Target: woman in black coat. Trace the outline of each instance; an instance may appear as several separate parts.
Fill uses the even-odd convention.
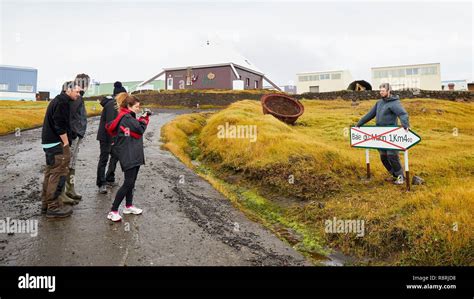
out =
[[[118,157],[125,179],[123,184],[117,192],[111,211],[108,215],[107,218],[113,221],[119,221],[122,219],[118,211],[120,205],[124,198],[126,198],[126,204],[123,210],[123,214],[133,214],[138,215],[142,213],[142,209],[137,208],[133,204],[133,191],[140,166],[145,164],[143,144],[143,136],[149,121],[149,112],[137,119],[136,116],[140,109],[140,101],[135,97],[124,92],[116,96],[119,112],[116,118],[105,126],[108,134],[115,138],[114,149]]]

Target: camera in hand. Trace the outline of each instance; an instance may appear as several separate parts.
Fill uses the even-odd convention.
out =
[[[148,116],[152,115],[152,111],[148,108],[145,108],[143,111],[143,116],[146,116],[144,115]]]

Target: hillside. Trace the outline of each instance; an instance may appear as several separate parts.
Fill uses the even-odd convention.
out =
[[[474,152],[474,124],[472,120],[474,104],[427,99],[413,99],[401,101],[410,115],[412,129],[423,138],[422,142],[410,150],[410,171],[424,179],[426,184],[414,186],[411,192],[406,192],[403,186],[396,186],[384,181],[386,174],[375,150],[371,151],[373,179],[365,181],[365,163],[364,150],[350,147],[347,129],[369,110],[376,101],[363,101],[355,107],[348,101],[302,101],[306,112],[293,126],[289,126],[268,115],[262,115],[260,103],[253,101],[238,102],[217,113],[184,115],[167,124],[162,131],[165,147],[208,179],[240,208],[267,226],[301,251],[313,256],[325,255],[330,247],[356,258],[356,263],[371,264],[434,265],[474,265]],[[363,220],[365,224],[365,235],[325,233],[325,221],[333,218]],[[256,125],[258,138],[253,142],[248,138],[219,138],[218,130],[226,125]]]

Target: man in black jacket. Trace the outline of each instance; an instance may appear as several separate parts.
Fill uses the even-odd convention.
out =
[[[99,193],[104,194],[108,193],[105,185],[116,186],[115,179],[115,171],[118,158],[115,153],[113,147],[114,139],[106,132],[105,125],[113,121],[117,117],[118,109],[116,105],[115,96],[120,93],[126,91],[120,82],[116,81],[114,85],[113,97],[108,96],[102,99],[100,103],[103,107],[97,135],[97,139],[100,143],[100,154],[97,171],[97,179],[96,183],[99,188]],[[107,173],[105,171],[107,164],[109,162]],[[108,160],[110,155],[110,161]]]
[[[70,216],[72,213],[72,207],[64,205],[62,195],[66,180],[69,171],[70,153],[69,145],[71,141],[70,116],[70,102],[75,100],[79,97],[80,87],[75,86],[73,82],[67,82],[63,85],[62,92],[49,103],[45,116],[42,129],[42,146],[46,156],[46,166],[42,192],[42,212],[49,218],[57,218]]]
[[[67,202],[73,204],[82,199],[82,196],[75,191],[75,165],[76,163],[80,145],[85,135],[87,124],[87,114],[83,97],[89,86],[90,77],[86,74],[78,74],[74,81],[75,85],[81,87],[80,95],[78,99],[70,103],[70,117],[71,135],[72,139],[70,147],[71,151],[71,156],[69,168],[69,173],[66,182],[65,195]]]

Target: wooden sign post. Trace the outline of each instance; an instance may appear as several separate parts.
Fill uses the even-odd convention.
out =
[[[370,170],[369,149],[395,150],[404,152],[404,161],[407,191],[410,191],[410,183],[408,159],[408,149],[417,144],[421,141],[421,137],[411,130],[409,129],[408,131],[401,127],[395,126],[384,127],[378,126],[365,126],[363,127],[351,127],[350,134],[350,139],[351,147],[362,148],[366,148],[366,155],[367,177],[369,179],[371,175]]]
[[[410,191],[410,178],[409,174],[408,157],[408,150],[405,150],[404,153],[404,160],[406,181],[406,185],[407,191]]]
[[[370,174],[370,162],[369,149],[366,149],[366,161],[367,175],[367,179],[370,179],[371,175]]]

